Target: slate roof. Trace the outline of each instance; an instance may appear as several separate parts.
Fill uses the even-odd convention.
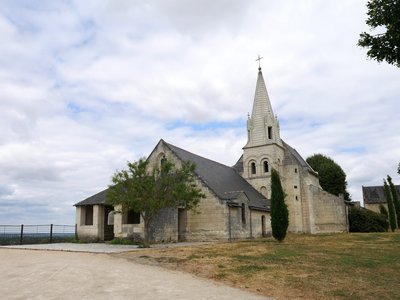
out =
[[[96,204],[105,204],[106,197],[106,193],[108,189],[107,189],[105,190],[104,190],[77,203],[73,206],[95,205]]]
[[[384,187],[382,186],[363,186],[362,188],[363,194],[364,204],[382,204],[386,203],[386,199],[384,195]],[[395,185],[395,189],[397,190],[397,193],[400,197],[400,185]]]
[[[236,163],[232,168],[234,168],[239,174],[244,172],[243,161],[243,156],[242,154]]]
[[[163,141],[167,146],[177,157],[183,161],[190,161],[196,164],[195,174],[201,179],[205,185],[213,191],[220,199],[230,201],[237,199],[240,193],[245,193],[250,202],[249,205],[253,208],[263,210],[270,210],[270,201],[268,200],[256,190],[243,178],[233,168],[197,155]],[[105,204],[106,189],[75,204],[75,206],[79,206],[101,204]]]
[[[305,168],[311,173],[318,176],[318,173],[312,169],[312,168],[301,156],[297,151],[297,150],[293,148],[285,142],[282,140],[283,145],[290,155],[292,160],[294,159],[298,164],[304,168]],[[288,161],[284,161],[283,164],[288,163]],[[286,155],[285,159],[287,160],[289,159]]]
[[[209,188],[221,199],[226,200],[231,200],[237,197],[237,193],[233,192],[244,192],[248,198],[252,207],[265,210],[269,210],[269,201],[261,194],[256,190],[241,176],[233,168],[197,155],[175,146],[167,143],[165,143],[176,156],[183,161],[190,161],[196,164],[195,173],[203,182]]]

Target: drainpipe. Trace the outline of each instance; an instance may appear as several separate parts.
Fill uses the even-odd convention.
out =
[[[228,226],[229,237],[228,239],[230,243],[232,238],[231,235],[231,211],[229,203],[228,205]]]
[[[249,206],[250,220],[250,239],[253,239],[252,228],[252,211],[250,207]]]

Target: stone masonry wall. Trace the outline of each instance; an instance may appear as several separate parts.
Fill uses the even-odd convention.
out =
[[[289,214],[289,224],[288,231],[293,232],[304,232],[303,216],[303,212],[302,207],[306,199],[302,193],[303,183],[302,176],[303,176],[301,167],[295,164],[291,165],[284,166],[281,174],[280,175],[285,195],[285,202],[288,208]]]
[[[375,212],[380,213],[380,205],[382,204],[376,203],[374,204],[365,204],[364,206],[365,208]],[[382,205],[386,208],[387,211],[388,209],[387,203],[383,203]]]
[[[272,230],[271,225],[270,214],[271,213],[263,211],[253,210],[251,212],[251,217],[252,223],[251,221],[252,233],[252,238],[259,238],[269,236],[273,235],[272,234]],[[263,226],[262,222],[264,216],[264,226],[265,226],[263,235]]]
[[[319,188],[312,186],[313,194],[313,201],[315,221],[315,233],[334,232],[342,232],[347,231],[347,222],[346,209],[345,204],[343,199],[329,193]]]
[[[78,238],[83,241],[98,241],[104,239],[104,230],[103,232],[104,224],[104,207],[101,205],[93,205],[93,225],[85,225],[85,215],[84,217],[85,210],[85,206],[76,206],[76,218],[77,230]]]
[[[154,242],[162,242],[160,243],[169,242],[178,242],[178,209],[168,208],[170,209],[165,209],[161,210],[150,225],[150,240]]]
[[[204,185],[200,180],[196,180],[196,184],[202,191],[206,197],[200,200],[199,206],[197,207],[195,211],[188,211],[185,218],[186,228],[184,236],[186,241],[203,241],[227,239],[228,235],[227,228],[227,209],[226,202],[217,198],[215,194]],[[149,157],[150,166],[160,166],[161,159],[164,157],[168,160],[174,163],[177,167],[181,167],[181,161],[171,152],[167,146],[160,142]],[[161,227],[156,230],[156,239],[159,240],[178,239],[178,212],[176,209],[175,214],[169,214],[171,220],[168,226],[166,224],[162,225],[165,230],[164,235],[162,232]]]
[[[227,221],[228,235],[231,239],[243,239],[250,238],[251,234],[250,225],[252,225],[250,218],[251,214],[249,207],[248,209],[249,201],[247,197],[243,192],[234,200],[240,207],[228,207]],[[244,219],[242,214],[243,212],[242,204],[244,204]]]
[[[188,211],[187,218],[186,241],[205,241],[227,239],[228,237],[227,222],[227,216],[228,214],[226,202],[219,199],[209,189],[199,182],[196,184],[201,187],[202,192],[206,197],[200,200],[200,203],[198,207],[195,211]]]

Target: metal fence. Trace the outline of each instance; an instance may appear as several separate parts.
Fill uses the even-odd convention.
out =
[[[53,224],[45,225],[26,225],[22,224],[20,225],[0,225],[0,245],[28,244],[41,243],[50,243],[57,242],[70,241],[76,239],[77,231],[76,225],[57,225]]]

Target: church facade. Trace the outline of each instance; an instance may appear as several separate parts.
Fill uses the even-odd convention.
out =
[[[279,122],[272,109],[261,69],[259,67],[252,113],[247,120],[247,142],[243,149],[243,153],[234,166],[230,167],[192,153],[161,140],[148,157],[151,166],[159,166],[164,159],[172,161],[178,166],[186,160],[196,163],[195,173],[198,185],[206,196],[200,203],[195,212],[178,209],[164,209],[151,225],[151,239],[156,242],[179,241],[199,241],[256,238],[271,235],[270,217],[271,169],[276,169],[280,175],[289,212],[289,231],[303,233],[347,232],[347,219],[346,206],[343,198],[330,194],[322,189],[319,183],[318,174],[306,162],[297,151],[280,138]],[[75,204],[78,235],[82,239],[105,240],[114,237],[141,239],[144,231],[143,224],[139,214],[134,212],[113,213],[114,208],[107,205],[105,200],[106,190]]]

